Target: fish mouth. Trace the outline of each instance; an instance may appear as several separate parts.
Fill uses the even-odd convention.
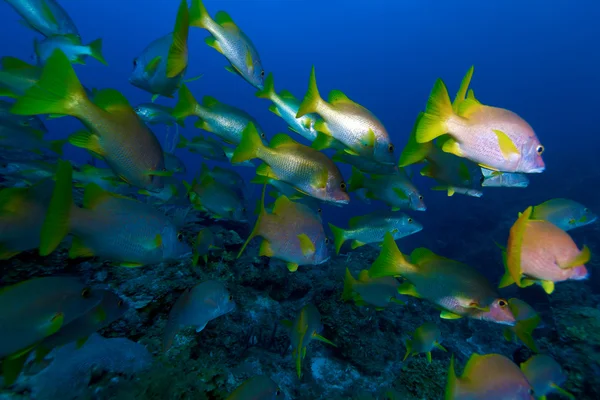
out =
[[[545,170],[545,166],[541,166],[543,167],[534,168],[527,171],[527,173],[541,173]]]

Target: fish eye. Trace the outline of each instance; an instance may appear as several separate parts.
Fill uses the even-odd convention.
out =
[[[278,396],[281,394],[281,391],[278,387],[275,392],[275,395]]]
[[[498,303],[499,307],[504,308],[509,304],[503,299],[499,299],[501,300],[498,300]]]
[[[119,307],[123,306],[124,303],[122,299],[120,299],[117,304],[118,308]]]
[[[133,62],[133,66],[136,67],[137,65],[137,59],[134,59]]]
[[[344,190],[346,189],[346,185],[345,182],[341,182],[340,187],[343,191]]]
[[[583,209],[584,213],[590,212],[589,211],[589,209],[587,208],[585,208]]]
[[[325,244],[328,244],[329,243],[329,239],[327,238],[325,238]]]
[[[137,113],[139,113],[141,111],[139,107],[137,107],[133,110]]]
[[[421,195],[419,195],[419,200],[423,200],[423,196]]]
[[[413,222],[413,219],[412,218],[408,218],[408,222],[409,224]]]
[[[83,298],[87,298],[90,297],[90,289],[88,288],[84,288],[81,293],[81,295]]]
[[[390,153],[394,152],[394,146],[393,144],[389,144],[388,146],[388,150]]]
[[[182,241],[183,237],[183,235],[180,231],[177,235],[177,239],[178,241]]]
[[[536,149],[536,151],[538,155],[542,155],[542,153],[543,153],[545,149],[544,146],[540,145],[538,145]]]
[[[322,209],[320,208],[319,207],[317,211],[320,215],[322,213]]]
[[[479,181],[480,181],[480,184],[483,184],[485,180],[485,178],[486,177],[482,176]]]
[[[231,295],[230,294],[228,298],[230,302],[231,301],[233,300],[233,296]]]
[[[260,77],[264,77],[265,73],[264,70],[262,70],[260,75],[262,76]]]
[[[264,132],[263,133],[262,132],[260,136],[262,137],[260,138],[266,138],[266,136]]]

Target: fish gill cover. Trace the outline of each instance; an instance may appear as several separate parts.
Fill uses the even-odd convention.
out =
[[[597,4],[505,2],[275,1],[160,0],[119,2],[58,0],[7,0],[0,2],[0,397],[19,399],[443,399],[600,398],[600,298],[598,278],[600,183],[597,158],[598,56],[589,45],[599,36]]]

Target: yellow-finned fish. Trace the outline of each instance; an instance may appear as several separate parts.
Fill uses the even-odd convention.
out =
[[[441,331],[434,322],[426,322],[417,328],[413,333],[411,339],[406,340],[405,344],[406,346],[406,352],[403,361],[407,359],[409,356],[413,356],[420,353],[425,353],[429,364],[432,360],[431,351],[435,348],[444,351],[448,351],[440,344],[441,340]]]
[[[575,396],[560,387],[567,381],[567,376],[559,364],[550,356],[543,354],[538,354],[533,356],[525,362],[520,365],[522,371],[533,388],[534,394],[539,399],[544,399],[551,393],[557,393],[562,395],[571,400],[575,400]]]
[[[383,309],[393,303],[402,305],[406,303],[398,299],[399,295],[398,291],[399,283],[397,279],[393,277],[383,277],[373,278],[369,276],[368,270],[361,270],[357,279],[353,277],[347,267],[344,282],[344,289],[342,295],[342,301],[353,301],[358,306],[372,306],[379,310]]]
[[[584,205],[572,200],[563,198],[555,198],[542,203],[534,207],[532,213],[532,219],[543,220],[549,221],[563,230],[567,231],[593,223],[598,219],[597,215]]]
[[[73,116],[82,121],[89,131],[81,131],[71,136],[69,140],[73,145],[85,148],[103,158],[118,177],[134,186],[144,189],[155,191],[162,189],[163,185],[161,176],[169,175],[165,168],[162,148],[156,137],[139,118],[124,96],[116,90],[106,89],[98,92],[92,102],[87,96],[66,56],[60,50],[56,50],[45,65],[40,80],[18,99],[11,112],[20,115],[53,114],[64,114]]]

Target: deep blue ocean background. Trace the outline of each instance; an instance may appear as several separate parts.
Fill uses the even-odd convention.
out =
[[[212,17],[219,10],[227,11],[258,48],[266,74],[273,72],[276,91],[287,89],[300,99],[305,95],[311,66],[315,66],[319,91],[324,98],[331,89],[341,89],[347,96],[372,111],[386,126],[399,156],[419,111],[423,110],[433,84],[438,76],[445,81],[452,97],[469,66],[476,66],[471,86],[482,103],[513,110],[530,123],[545,149],[546,172],[529,176],[531,183],[527,189],[485,188],[482,199],[429,190],[435,183],[418,175],[419,167],[414,168],[416,185],[425,197],[427,212],[407,212],[425,226],[422,232],[398,242],[403,253],[421,246],[477,267],[496,282],[502,273],[500,251],[494,251],[494,241],[505,244],[509,228],[519,211],[554,197],[565,197],[581,202],[598,214],[600,210],[600,139],[598,123],[600,104],[600,55],[598,51],[600,2],[586,1],[402,1],[382,0],[364,1],[318,0],[204,0],[205,5]],[[151,41],[172,31],[179,1],[171,0],[59,0],[80,30],[83,44],[102,37],[106,66],[89,57],[85,66],[74,66],[83,85],[92,88],[116,88],[134,105],[150,101],[150,94],[129,84],[134,60]],[[187,77],[205,74],[202,78],[187,85],[198,100],[207,95],[247,111],[259,121],[269,137],[284,131],[300,142],[304,140],[288,130],[283,120],[268,111],[269,101],[256,98],[253,86],[225,70],[226,58],[203,43],[208,31],[191,27],[189,38],[189,63]],[[42,37],[19,23],[19,16],[5,3],[0,1],[0,56],[14,56],[33,63],[33,37]],[[324,206],[324,220],[345,227],[349,218],[384,207],[376,201],[367,206],[353,196],[351,203],[343,208]],[[51,139],[65,138],[82,126],[74,117],[47,121]],[[176,153],[187,165],[186,181],[192,180],[205,160],[180,148]],[[572,233],[577,244],[599,248],[598,229],[587,227]],[[90,159],[88,152],[66,145],[65,158],[81,163]],[[193,127],[191,117],[181,131],[188,139],[197,134],[210,135]],[[590,281],[576,283],[598,290],[600,272],[592,268]],[[248,180],[254,176],[253,169],[234,167]],[[152,129],[163,142],[166,128],[157,124]],[[253,209],[261,188],[255,185],[249,207]],[[177,99],[160,98],[157,103],[174,106]],[[350,177],[350,167],[340,166],[347,182]]]

